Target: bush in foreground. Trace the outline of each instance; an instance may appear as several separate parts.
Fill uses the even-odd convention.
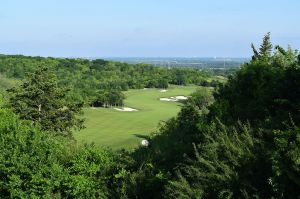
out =
[[[44,133],[37,127],[33,126],[30,122],[22,121],[9,109],[0,108],[0,175],[0,188],[1,198],[37,198],[41,197],[52,198],[105,198],[109,196],[108,182],[115,168],[114,157],[110,151],[101,149],[92,145],[78,148],[70,146],[68,141],[63,137],[55,137],[51,134]]]

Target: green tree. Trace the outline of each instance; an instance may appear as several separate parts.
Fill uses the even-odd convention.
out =
[[[157,87],[160,88],[164,88],[164,89],[168,88],[168,80],[165,78],[161,78],[157,80]]]
[[[115,158],[112,152],[92,145],[87,145],[80,147],[75,147],[64,137],[42,132],[39,127],[32,126],[30,121],[20,120],[17,115],[7,108],[0,108],[0,171],[1,175],[0,182],[0,192],[1,198],[111,198],[108,194],[115,194],[115,189],[110,187],[114,174],[119,172],[119,168],[115,163]],[[0,106],[2,103],[0,97]]]
[[[198,110],[202,110],[207,109],[207,107],[213,103],[213,97],[211,93],[212,92],[207,91],[207,89],[204,89],[200,88],[193,93],[192,93],[190,98],[188,98],[187,103],[190,103],[194,105],[200,109]]]
[[[269,32],[264,36],[263,41],[259,49],[259,52],[258,52],[253,44],[251,44],[251,47],[253,51],[254,55],[252,57],[252,61],[256,61],[257,60],[261,61],[265,61],[267,62],[271,56],[273,46],[270,40],[270,32]]]
[[[75,103],[66,99],[68,91],[67,89],[58,87],[56,77],[47,67],[42,67],[33,73],[28,75],[24,83],[17,87],[8,90],[10,94],[9,103],[13,110],[19,115],[21,119],[33,121],[32,123],[41,125],[42,130],[49,131],[64,135],[71,136],[71,130],[74,128],[83,128],[83,120],[78,116],[81,114],[83,103]]]
[[[299,100],[300,94],[300,71],[297,62],[297,52],[290,48],[286,51],[280,47],[276,47],[275,55],[270,54],[271,43],[269,45],[269,33],[264,38],[262,46],[260,50],[258,59],[246,64],[233,76],[229,79],[225,86],[221,86],[214,96],[217,102],[211,106],[210,111],[212,118],[219,117],[225,124],[233,124],[238,120],[245,121],[250,121],[252,125],[258,126],[261,125],[279,128],[281,129],[286,127],[285,123],[289,122],[291,116],[296,125],[300,125],[300,117],[299,110],[300,104]]]
[[[0,157],[0,168],[1,172],[0,187],[1,198],[37,198],[43,196],[46,198],[54,197],[59,195],[58,190],[61,185],[61,178],[64,178],[63,164],[61,163],[67,151],[65,145],[65,139],[57,139],[51,134],[42,133],[38,128],[31,126],[30,122],[26,121],[20,121],[19,119],[11,110],[0,108],[0,148],[1,152]]]
[[[271,57],[271,54],[273,46],[272,45],[270,39],[270,32],[269,32],[264,36],[263,41],[263,42],[260,47],[260,55],[261,59],[266,60],[270,57]]]

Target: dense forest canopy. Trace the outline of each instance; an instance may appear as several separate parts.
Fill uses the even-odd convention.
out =
[[[268,33],[258,51],[252,44],[253,54],[252,60],[241,67],[224,85],[220,85],[214,92],[214,100],[209,92],[197,91],[186,101],[178,115],[160,126],[160,130],[148,137],[149,147],[142,146],[132,151],[112,151],[89,145],[79,147],[61,134],[55,134],[42,130],[45,124],[41,123],[36,124],[26,118],[22,118],[22,111],[17,111],[12,108],[13,102],[1,97],[0,120],[0,189],[2,198],[37,198],[42,196],[48,198],[195,198],[300,198],[300,115],[300,58],[299,53],[290,47],[286,50],[278,46],[273,47]],[[41,64],[40,59],[44,62],[58,62],[55,66],[48,63],[53,71],[58,75],[59,85],[67,85],[75,79],[81,77],[84,81],[83,74],[94,74],[96,93],[101,83],[115,80],[110,76],[120,78],[130,73],[121,73],[121,64],[102,61],[74,60],[63,60],[81,70],[72,70],[65,65],[60,69],[58,59],[4,56],[5,64],[1,70],[9,77],[24,77],[25,69],[21,63],[26,61],[36,63],[30,70],[34,71]],[[138,66],[124,64],[125,70],[136,74],[140,84],[145,84],[143,77],[166,75],[170,73],[171,80],[167,83],[200,80],[204,73],[187,70],[166,70],[145,65],[136,68],[139,72],[132,69]],[[39,88],[37,84],[32,84],[32,95]],[[17,71],[13,69],[15,63],[19,63]],[[57,100],[68,100],[57,95]],[[17,95],[22,99],[31,100],[21,95]],[[107,77],[101,82],[102,75]],[[22,88],[16,87],[22,93]],[[19,59],[23,62],[15,61]]]
[[[167,88],[169,84],[183,85],[192,84],[211,86],[215,86],[219,83],[215,81],[210,85],[210,81],[211,73],[195,69],[174,68],[170,69],[158,67],[146,64],[130,64],[118,62],[107,61],[100,59],[93,60],[81,59],[32,57],[19,55],[0,55],[0,73],[9,78],[23,79],[26,73],[31,73],[41,67],[47,66],[57,77],[59,85],[70,89],[69,98],[75,101],[81,100],[86,104],[97,105],[101,104],[110,105],[122,105],[123,95],[119,92],[131,89],[152,88]],[[116,95],[119,99],[113,99]],[[100,102],[100,99],[105,100]],[[119,93],[115,95],[112,93]]]

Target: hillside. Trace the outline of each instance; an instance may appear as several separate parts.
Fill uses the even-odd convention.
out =
[[[269,32],[265,36],[259,49],[252,45],[253,57],[223,84],[218,84],[214,90],[209,87],[200,88],[196,85],[169,85],[163,89],[151,88],[117,90],[123,95],[127,97],[121,107],[108,104],[109,99],[102,99],[107,95],[99,95],[97,101],[101,106],[84,107],[82,103],[70,97],[73,91],[62,86],[63,76],[56,77],[53,66],[31,68],[35,71],[26,75],[19,73],[21,69],[14,71],[13,67],[5,68],[9,77],[18,74],[25,77],[20,84],[6,92],[7,98],[0,98],[0,169],[1,173],[0,186],[1,198],[101,198],[177,198],[292,198],[299,198],[300,192],[300,59],[299,52],[291,48],[285,49],[279,46],[273,47]],[[67,80],[81,76],[83,66],[79,71],[60,68]],[[83,127],[82,110],[87,114],[87,128],[81,132],[75,133],[78,140],[90,142],[83,144],[77,144],[73,132]],[[184,75],[179,79],[190,81],[194,78],[185,75],[200,72],[189,70],[180,70]],[[146,72],[135,74],[143,80],[141,84],[147,82],[142,74],[161,76],[157,73],[150,73],[148,65]],[[107,69],[113,63],[103,66],[108,70],[100,70],[99,77],[107,72],[112,75],[115,70]],[[98,93],[116,94],[116,90],[106,89]],[[159,70],[172,74],[172,71],[150,67],[152,72]],[[156,130],[154,124],[159,120],[165,120]],[[142,145],[137,146],[139,139],[145,139]],[[106,146],[115,147],[114,151]],[[79,90],[80,97],[84,90]]]
[[[99,59],[95,60],[80,59],[33,57],[18,55],[0,55],[0,72],[9,78],[22,79],[24,78],[26,73],[32,72],[41,67],[46,66],[57,75],[59,86],[65,86],[71,89],[70,99],[77,101],[79,100],[84,101],[85,104],[89,104],[96,100],[99,96],[99,92],[102,92],[106,90],[114,90],[118,92],[130,89],[153,88],[167,88],[168,84],[183,85],[191,84],[200,85],[206,82],[210,82],[213,80],[224,82],[223,79],[215,77],[210,73],[196,69],[184,68],[176,68],[168,69],[145,64],[130,64],[103,60]]]

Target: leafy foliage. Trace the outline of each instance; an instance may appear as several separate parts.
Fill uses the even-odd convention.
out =
[[[252,125],[268,125],[272,128],[285,127],[284,123],[289,123],[290,116],[297,125],[300,123],[299,107],[300,109],[299,99],[300,95],[300,67],[296,62],[297,52],[295,52],[290,47],[286,53],[282,53],[282,49],[277,47],[277,49],[273,56],[268,57],[269,62],[265,62],[265,58],[254,60],[250,63],[245,65],[239,70],[235,76],[231,77],[226,85],[220,87],[219,91],[215,95],[216,102],[211,106],[211,114],[212,118],[217,117],[228,124],[232,124],[237,120],[246,121],[250,121]],[[262,47],[261,48],[267,50],[264,54],[269,55],[268,47]],[[269,45],[265,37],[263,45],[271,46]]]
[[[101,92],[117,92],[124,91],[130,89],[153,88],[168,88],[169,84],[185,85],[188,84],[198,84],[212,75],[208,73],[197,69],[181,68],[174,68],[170,69],[143,64],[131,64],[107,61],[100,59],[93,60],[81,59],[73,59],[34,57],[15,55],[0,55],[0,72],[10,78],[24,79],[26,72],[32,73],[42,66],[47,66],[57,77],[59,86],[71,88],[67,96],[70,100],[77,101],[83,101],[87,104],[92,104]]]
[[[101,91],[100,91],[98,95],[94,101],[93,99],[92,106],[97,107],[101,107],[118,106],[123,106],[124,102],[125,96],[121,91],[116,90],[112,90],[108,91],[105,90]]]
[[[208,103],[201,103],[204,98],[199,93],[195,93],[188,103],[183,107],[177,118],[168,121],[155,136],[150,139],[150,147],[146,149],[138,149],[133,155],[137,165],[144,164],[152,165],[152,173],[145,178],[139,175],[144,180],[141,184],[153,187],[167,198],[299,198],[299,153],[299,108],[299,66],[297,60],[297,51],[293,51],[290,47],[286,51],[277,47],[274,55],[270,54],[269,34],[267,34],[261,47],[257,58],[246,64],[222,86],[215,92],[215,102],[208,107],[208,111],[202,111]],[[150,198],[160,198],[157,193],[153,193],[146,189],[138,190],[138,196],[146,195]],[[160,172],[166,177],[160,182],[153,181]],[[142,173],[149,173],[149,168],[144,167]]]
[[[47,69],[43,67],[34,73],[30,74],[20,87],[10,89],[11,96],[9,100],[12,108],[16,113],[18,113],[21,119],[29,120],[36,124],[40,124],[43,130],[71,136],[71,131],[73,127],[83,128],[82,127],[83,120],[77,117],[81,110],[83,103],[75,103],[71,102],[66,99],[67,91],[68,90],[59,88],[54,74]]]
[[[0,111],[0,148],[1,152],[0,157],[0,171],[1,175],[0,182],[0,188],[1,198],[38,198],[42,197],[49,198],[108,198],[109,192],[109,176],[113,176],[113,172],[116,167],[114,155],[109,151],[101,149],[92,145],[87,145],[81,148],[74,148],[65,138],[42,132],[38,128],[33,126],[28,122],[19,120],[17,116],[10,110],[1,108]]]
[[[245,65],[222,86],[218,87],[214,94],[214,102],[209,93],[204,93],[200,90],[194,93],[183,106],[178,116],[162,124],[160,130],[149,137],[149,147],[141,147],[132,152],[113,152],[90,145],[86,145],[82,148],[76,148],[58,137],[45,133],[28,121],[20,121],[10,109],[0,109],[0,150],[0,192],[4,198],[15,197],[32,198],[36,197],[77,198],[265,198],[299,198],[300,192],[300,118],[299,111],[300,91],[299,54],[290,47],[286,50],[277,46],[273,55],[271,49],[270,34],[266,34],[258,52],[252,44],[254,55],[252,61]],[[39,86],[30,87],[28,83],[24,83],[18,94],[23,97],[41,90]],[[47,81],[39,76],[28,82],[40,79],[34,84],[42,85],[55,93],[51,88],[57,88],[52,78]],[[98,60],[92,62],[92,70],[99,70],[104,65],[110,69],[106,73],[117,66],[109,62]],[[183,84],[187,79],[187,70],[174,72],[176,78],[169,81]],[[123,90],[116,84],[103,84],[101,88]],[[74,67],[74,60],[62,60],[64,67]],[[26,102],[35,103],[32,109],[36,111],[36,106],[35,97],[26,98]],[[153,69],[143,66],[137,70],[144,70],[141,74]],[[128,84],[129,88],[134,85],[146,83],[142,81]],[[90,61],[79,60],[84,64],[75,66],[79,68]]]
[[[0,109],[1,120],[0,121],[0,132],[1,142],[0,146],[1,150],[0,159],[1,180],[0,184],[1,194],[2,197],[18,197],[22,198],[29,197],[37,197],[41,195],[50,197],[53,194],[57,194],[57,190],[60,184],[59,182],[63,173],[63,168],[61,164],[64,155],[63,146],[64,148],[64,143],[54,139],[52,137],[42,133],[37,129],[28,124],[19,121],[17,117],[10,111],[5,109]]]

